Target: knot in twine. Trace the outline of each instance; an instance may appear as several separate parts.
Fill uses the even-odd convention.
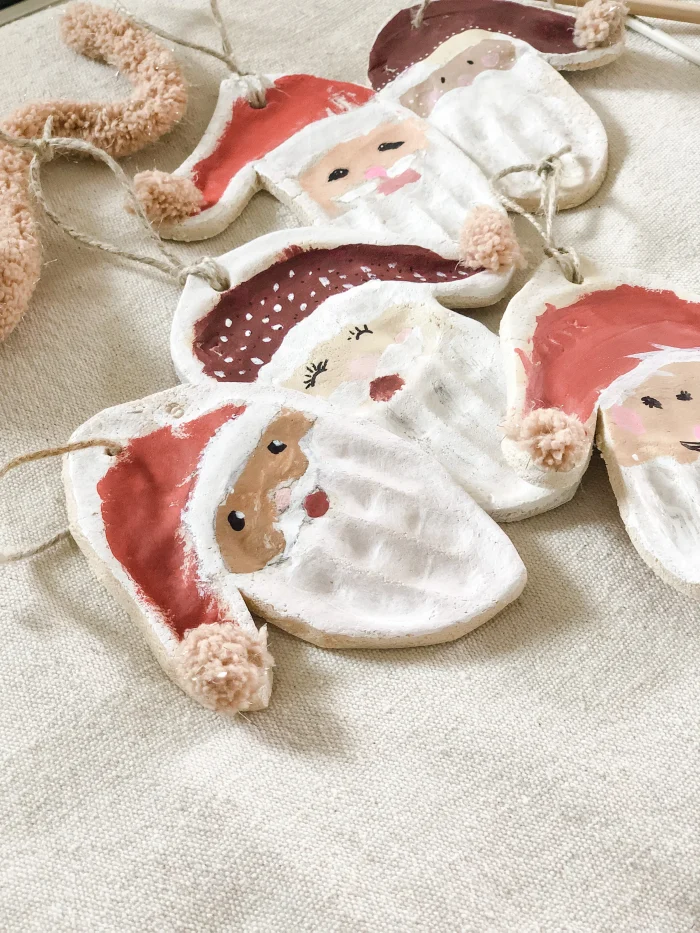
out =
[[[557,209],[557,194],[562,167],[560,158],[572,150],[568,145],[537,163],[526,163],[509,167],[499,172],[491,179],[500,201],[506,209],[525,217],[538,232],[543,239],[543,251],[546,256],[555,260],[567,280],[575,284],[581,284],[583,280],[579,258],[574,249],[556,245],[553,239],[553,224]],[[535,216],[498,190],[498,182],[509,175],[522,172],[534,172],[541,181],[541,189],[540,202],[537,213],[543,215],[544,223],[540,223]]]
[[[87,246],[145,265],[158,269],[182,286],[189,275],[196,275],[204,279],[215,290],[221,292],[230,288],[230,278],[226,269],[215,258],[203,257],[193,262],[185,263],[166,246],[145,215],[144,209],[135,194],[131,182],[117,162],[105,151],[84,140],[51,136],[53,117],[48,117],[41,138],[27,139],[13,136],[0,128],[0,141],[20,150],[33,153],[29,173],[29,189],[46,214],[58,228],[75,240]],[[64,222],[47,203],[41,181],[41,166],[53,160],[56,154],[68,154],[88,155],[104,163],[112,172],[124,190],[136,216],[149,239],[154,243],[161,255],[154,256],[130,251],[82,232]]]

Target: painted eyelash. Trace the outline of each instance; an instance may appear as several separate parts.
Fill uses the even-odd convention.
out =
[[[362,329],[356,327],[350,330],[350,336],[346,339],[350,340],[354,339],[358,341],[363,334],[373,334],[373,331],[369,329],[367,325],[365,324]]]
[[[649,396],[645,396],[641,398],[642,403],[648,407],[654,409],[662,409],[662,403],[655,398]]]
[[[692,400],[692,396],[691,393],[685,390],[683,390],[675,396],[678,400],[685,401]]]
[[[387,142],[381,143],[378,147],[378,151],[381,152],[397,149],[404,145],[404,141],[397,141],[395,142]]]
[[[304,380],[304,385],[306,389],[309,389],[315,387],[318,376],[327,371],[328,359],[316,363],[312,363],[307,366],[306,371],[307,374]]]

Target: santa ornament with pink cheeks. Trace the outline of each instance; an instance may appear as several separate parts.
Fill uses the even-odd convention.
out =
[[[369,78],[381,99],[397,101],[439,129],[476,162],[488,178],[512,166],[539,162],[556,152],[564,152],[557,202],[560,209],[577,206],[591,197],[601,185],[607,168],[607,138],[602,123],[590,107],[556,71],[554,67],[594,67],[619,54],[624,36],[622,6],[612,0],[591,0],[577,17],[508,0],[435,0],[424,8],[403,9],[381,29],[370,54]],[[538,206],[540,190],[536,172],[511,175],[503,185],[506,195],[530,210]]]
[[[142,173],[135,178],[136,193],[147,214],[163,236],[189,241],[214,236],[229,226],[256,191],[264,187],[308,223],[331,223],[359,238],[392,236],[395,242],[421,246],[447,259],[460,260],[468,269],[501,273],[504,289],[513,266],[522,260],[508,217],[479,167],[436,128],[396,101],[378,99],[367,87],[298,74],[264,78],[266,105],[258,108],[250,102],[250,79],[235,77],[223,82],[214,115],[204,137],[188,160],[172,176],[159,171]]]
[[[314,644],[336,648],[426,645],[455,639],[489,619],[519,595],[525,583],[525,569],[509,539],[432,457],[416,446],[372,424],[337,411],[321,399],[252,385],[187,385],[102,412],[76,431],[73,443],[106,437],[111,445],[73,451],[66,458],[64,473],[71,532],[93,567],[143,631],[159,661],[171,678],[200,704],[227,714],[268,705],[273,661],[267,649],[267,628],[257,629],[250,612]]]
[[[510,303],[500,329],[508,382],[509,418],[503,452],[524,477],[552,488],[575,486],[586,469],[596,434],[627,531],[641,556],[660,577],[681,591],[700,599],[700,299],[642,273],[607,273],[584,262],[582,285],[564,283],[558,271],[546,264]]]
[[[219,294],[202,280],[189,279],[175,313],[171,336],[171,350],[177,373],[183,381],[277,385],[332,402],[336,408],[362,416],[415,443],[438,460],[452,476],[491,516],[501,521],[518,520],[554,507],[569,499],[576,488],[549,489],[524,481],[502,456],[499,426],[505,415],[505,391],[497,337],[481,324],[445,309],[476,302],[476,287],[485,288],[491,273],[474,274],[422,248],[390,243],[350,243],[336,230],[317,227],[272,233],[218,258],[231,280],[230,290]],[[497,283],[480,296],[487,303]]]

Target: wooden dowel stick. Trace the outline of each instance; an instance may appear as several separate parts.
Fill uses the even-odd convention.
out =
[[[696,24],[700,24],[700,3],[683,0],[628,0],[629,11],[632,15],[677,21]],[[583,0],[558,0],[558,5],[583,7]]]

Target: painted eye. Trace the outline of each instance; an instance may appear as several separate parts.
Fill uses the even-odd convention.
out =
[[[378,151],[382,152],[391,150],[395,150],[399,148],[404,145],[404,141],[397,141],[395,142],[387,142],[381,143],[378,147]]]
[[[692,395],[688,391],[683,390],[675,396],[678,400],[685,401],[692,400]]]
[[[440,80],[442,84],[446,83],[446,79],[443,75],[440,79]]]
[[[267,447],[268,451],[274,454],[279,454],[287,448],[286,444],[278,440],[273,440]]]
[[[662,403],[655,398],[649,396],[645,396],[640,399],[643,403],[643,404],[650,408],[655,409],[662,409]]]
[[[328,178],[328,182],[332,182],[341,179],[349,175],[349,169],[345,168],[336,168],[329,174]]]
[[[233,530],[238,532],[243,530],[245,526],[245,518],[244,513],[237,511],[231,511],[228,516],[228,523]]]
[[[467,64],[469,65],[473,65],[474,63],[474,61],[472,60],[467,60]]]

